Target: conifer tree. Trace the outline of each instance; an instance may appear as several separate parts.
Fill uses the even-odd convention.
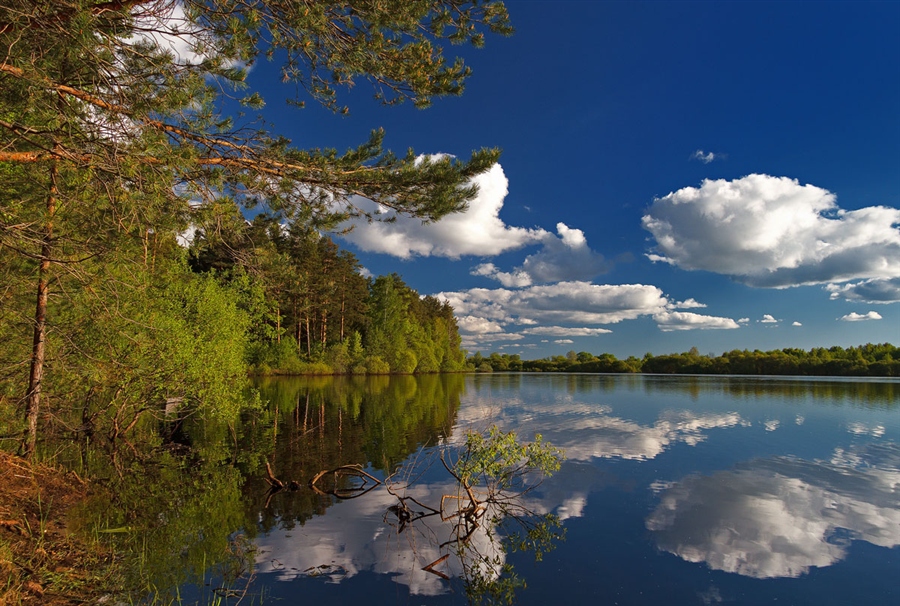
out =
[[[28,382],[24,394],[27,423],[24,452],[33,453],[42,393],[51,284],[83,259],[108,252],[94,235],[125,231],[143,241],[146,260],[155,241],[175,232],[197,208],[263,204],[288,219],[332,225],[348,217],[366,214],[353,203],[357,196],[430,222],[463,209],[476,192],[468,178],[489,168],[498,158],[497,150],[480,150],[467,159],[418,157],[413,151],[399,156],[383,149],[383,132],[375,129],[367,141],[348,151],[306,149],[254,125],[236,125],[232,117],[220,113],[222,95],[232,96],[249,108],[261,108],[263,99],[245,87],[246,68],[261,56],[282,60],[282,78],[296,83],[306,96],[342,113],[336,89],[368,79],[384,103],[408,101],[425,108],[435,96],[460,94],[470,70],[461,60],[446,60],[441,42],[482,44],[486,32],[505,34],[511,32],[503,2],[444,0],[327,1],[219,0],[6,0],[0,7],[0,172],[16,177],[0,189],[0,253],[23,267],[18,275],[33,277],[35,294]],[[170,49],[174,42],[184,50],[181,56]]]

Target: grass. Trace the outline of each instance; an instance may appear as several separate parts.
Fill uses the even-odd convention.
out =
[[[100,542],[73,531],[71,521],[72,513],[93,489],[77,476],[48,466],[30,463],[7,453],[0,452],[0,606],[69,606],[96,602],[118,584],[116,568],[112,555]]]

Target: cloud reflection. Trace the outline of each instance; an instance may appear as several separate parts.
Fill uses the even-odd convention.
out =
[[[362,498],[341,501],[329,510],[328,515],[313,517],[302,526],[274,531],[257,539],[257,571],[262,574],[273,573],[279,581],[289,581],[306,576],[324,576],[328,582],[338,583],[363,571],[389,574],[395,582],[408,586],[411,593],[417,595],[438,595],[448,590],[440,577],[421,569],[445,553],[437,545],[451,538],[451,524],[443,523],[436,517],[427,518],[407,527],[401,534],[397,532],[397,519],[385,514],[389,507],[397,504],[397,498],[382,489],[370,492]],[[424,503],[438,504],[442,494],[456,494],[457,484],[445,483],[412,487],[404,493]],[[472,535],[470,546],[479,553],[497,557],[503,563],[505,556],[496,534],[490,537],[485,524]],[[463,568],[458,558],[450,557],[436,569],[451,577],[461,577]]]
[[[660,504],[646,521],[646,527],[653,533],[660,548],[691,562],[705,562],[711,568],[756,578],[797,577],[808,572],[811,567],[825,567],[843,559],[851,539],[889,548],[900,544],[900,447],[892,445],[874,446],[855,452],[837,451],[831,462],[811,462],[785,457],[753,461],[709,476],[691,476],[674,485],[662,495]]]
[[[573,402],[557,401],[547,407],[527,407],[508,404],[502,411],[493,407],[473,407],[460,413],[460,423],[477,427],[491,422],[506,427],[515,427],[520,435],[527,437],[537,433],[556,446],[564,449],[567,459],[585,461],[594,458],[618,458],[632,460],[652,460],[676,443],[683,443],[693,446],[705,441],[707,430],[751,425],[736,412],[713,413],[684,410],[663,411],[651,425],[612,415],[611,407]]]

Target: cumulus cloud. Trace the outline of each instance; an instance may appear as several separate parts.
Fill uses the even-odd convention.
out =
[[[508,191],[508,181],[500,164],[495,164],[490,170],[471,179],[480,188],[477,197],[470,201],[468,211],[449,215],[434,223],[424,224],[420,220],[402,216],[361,198],[353,199],[357,206],[389,221],[368,223],[363,219],[352,220],[342,226],[355,228],[341,237],[366,251],[386,254],[406,259],[416,256],[435,256],[457,259],[465,255],[491,256],[518,249],[529,244],[542,242],[547,236],[554,237],[543,229],[530,229],[508,226],[500,219],[499,214]]]
[[[706,307],[693,299],[673,303],[655,286],[637,284],[625,285],[601,285],[577,281],[528,287],[521,289],[489,289],[479,288],[462,291],[437,293],[436,297],[448,301],[456,311],[464,341],[462,346],[470,348],[500,340],[514,340],[532,336],[573,337],[591,337],[612,332],[605,328],[585,326],[592,324],[613,324],[650,315],[663,332],[739,328],[739,324],[733,319],[672,310],[681,307],[693,308]],[[512,325],[529,326],[517,332],[505,332]],[[579,324],[582,326],[563,326],[559,324]]]
[[[558,237],[546,232],[541,241],[543,247],[537,253],[527,256],[522,265],[509,272],[502,272],[492,263],[480,264],[472,269],[471,274],[488,277],[496,280],[506,287],[521,287],[539,283],[578,280],[589,280],[602,273],[608,271],[611,265],[602,255],[590,249],[583,232],[560,222],[556,225]]]
[[[517,290],[476,288],[462,291],[437,293],[437,297],[448,301],[459,316],[476,316],[503,324],[520,323],[520,318],[536,322],[554,324],[564,323],[581,324],[614,324],[622,321],[665,311],[668,301],[659,288],[655,286],[637,284],[615,285],[598,285],[581,281],[573,281],[546,285],[537,285]]]
[[[559,344],[570,344],[574,343],[574,341],[570,339],[557,339],[559,340],[554,340],[554,343]]]
[[[900,501],[895,487],[900,481],[900,474],[897,470],[898,453],[896,447],[876,448],[828,463],[811,462],[785,457],[756,461],[708,476],[689,476],[663,494],[659,505],[646,521],[660,548],[691,562],[704,562],[711,568],[755,578],[797,577],[808,572],[811,567],[828,566],[846,557],[850,538],[889,548],[900,545]],[[857,468],[855,459],[863,462]]]
[[[664,332],[668,332],[701,329],[703,330],[712,329],[734,329],[739,328],[739,324],[730,318],[702,315],[689,312],[676,312],[664,311],[653,315],[653,319],[657,324],[660,330]]]
[[[502,327],[499,323],[476,316],[467,315],[465,316],[457,317],[457,323],[460,331],[466,333],[482,334],[495,333],[499,333],[503,331]]]
[[[701,149],[697,149],[691,156],[692,159],[698,160],[704,164],[708,164],[721,157],[721,155],[710,152],[706,153]]]
[[[526,272],[519,270],[515,270],[512,272],[503,272],[497,266],[492,263],[483,263],[471,268],[470,275],[487,277],[497,281],[507,288],[517,288],[532,285],[532,279]]]
[[[883,319],[881,315],[874,311],[870,311],[865,314],[859,314],[855,312],[843,316],[838,320],[844,321],[848,321],[852,322],[856,321],[879,320]]]
[[[706,308],[708,305],[698,302],[692,298],[689,298],[684,301],[678,302],[672,304],[672,308],[677,309]]]
[[[657,246],[647,257],[654,261],[663,261],[688,270],[704,270],[727,275],[750,286],[780,288],[806,284],[832,283],[853,280],[894,279],[900,276],[900,209],[876,206],[847,211],[837,208],[834,193],[812,185],[800,185],[797,180],[760,174],[752,174],[736,180],[704,180],[699,188],[686,187],[655,200],[642,220],[644,228],[653,234]]]
[[[551,326],[543,326],[522,330],[520,334],[527,335],[571,336],[574,337],[596,336],[602,334],[607,334],[613,332],[607,329],[603,328],[571,327]]]
[[[830,299],[837,299],[841,298],[852,301],[860,301],[873,304],[884,304],[900,302],[900,276],[889,279],[871,279],[860,282],[841,285],[829,284],[824,288],[830,293]]]
[[[779,321],[771,315],[769,314],[764,314],[763,317],[759,322],[764,323],[776,323]]]
[[[792,322],[792,326],[795,327],[801,327],[802,325],[803,324],[797,321],[793,321],[795,322]]]

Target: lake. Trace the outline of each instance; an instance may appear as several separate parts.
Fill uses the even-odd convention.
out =
[[[451,376],[275,379],[259,381],[266,412],[247,421],[237,437],[244,452],[260,453],[236,463],[244,472],[236,479],[241,511],[221,523],[242,540],[242,556],[255,570],[222,590],[224,573],[202,571],[204,583],[183,586],[180,594],[187,603],[223,596],[228,603],[303,604],[465,604],[467,584],[499,580],[486,566],[510,567],[525,586],[514,591],[519,604],[900,604],[900,380],[612,375],[482,374]],[[426,513],[441,509],[441,497],[460,494],[458,484],[436,457],[438,450],[459,447],[466,431],[485,432],[492,424],[530,441],[536,433],[566,452],[560,470],[515,501],[529,526],[556,519],[538,545],[543,552],[539,562],[530,548],[510,552],[504,539],[516,525],[484,517],[461,547],[453,522]],[[355,463],[383,484],[350,470],[334,478],[326,473],[312,489],[307,483],[320,472]],[[266,480],[265,461],[286,489],[273,492]]]

